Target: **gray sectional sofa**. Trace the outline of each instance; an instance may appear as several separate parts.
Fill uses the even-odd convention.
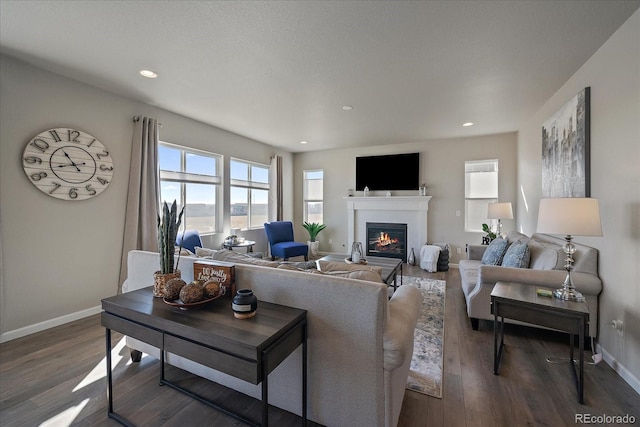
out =
[[[418,289],[408,286],[400,286],[389,300],[386,286],[377,275],[378,281],[366,280],[371,271],[354,271],[343,264],[327,271],[330,265],[323,265],[321,270],[299,271],[295,264],[282,265],[266,260],[253,259],[237,253],[219,251],[212,254],[216,258],[235,263],[236,284],[238,288],[251,288],[260,300],[299,308],[307,310],[308,332],[308,419],[327,426],[364,426],[395,427],[398,422],[413,352],[414,332],[422,299]],[[301,414],[301,347],[273,371],[269,378],[269,403],[294,413]],[[130,251],[128,258],[128,277],[123,286],[123,293],[152,285],[154,272],[159,268],[158,254],[144,251]],[[257,398],[261,395],[260,385],[256,386],[168,352],[166,359],[168,363]],[[181,256],[179,265],[184,281],[193,280],[193,262],[199,258],[193,256]],[[131,348],[159,358],[159,349],[127,336],[126,344]],[[229,317],[233,313],[229,302]]]
[[[564,239],[542,234],[534,234],[530,237],[514,231],[507,234],[506,239],[511,246],[515,242],[526,243],[529,249],[530,259],[527,268],[517,268],[483,264],[481,260],[488,246],[478,245],[468,245],[467,259],[459,262],[462,287],[465,296],[468,316],[474,329],[478,329],[479,319],[493,320],[490,304],[490,294],[496,282],[516,282],[553,290],[561,287],[566,276],[563,247]],[[602,282],[598,275],[598,251],[594,248],[574,242],[576,249],[574,256],[573,282],[577,290],[585,296],[590,315],[588,334],[592,337],[596,336],[598,328],[598,297],[602,290]]]

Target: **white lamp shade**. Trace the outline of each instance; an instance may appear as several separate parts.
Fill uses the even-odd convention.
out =
[[[487,219],[513,219],[512,207],[510,201],[505,203],[492,203],[488,204],[488,210]]]
[[[537,232],[551,234],[586,236],[602,236],[602,232],[598,199],[590,198],[549,198],[540,200],[537,227]]]

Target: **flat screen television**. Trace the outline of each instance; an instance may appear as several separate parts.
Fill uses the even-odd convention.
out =
[[[407,153],[402,154],[356,157],[356,191],[363,191],[365,186],[371,191],[392,190],[418,190],[420,183],[420,158],[419,153]]]

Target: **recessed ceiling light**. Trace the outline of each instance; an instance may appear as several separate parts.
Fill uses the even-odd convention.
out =
[[[309,142],[307,141],[300,141],[300,144],[306,144]]]
[[[472,126],[475,124],[472,122],[467,122],[462,125],[462,126],[467,127]]]
[[[345,105],[341,108],[345,111],[349,111],[353,109],[353,107],[348,105]]]
[[[143,76],[147,78],[151,78],[152,79],[158,77],[158,75],[154,72],[150,70],[141,70],[139,73]]]

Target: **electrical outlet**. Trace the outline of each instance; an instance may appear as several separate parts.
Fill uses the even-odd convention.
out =
[[[461,248],[456,248],[456,250],[457,254],[461,254]]]
[[[332,245],[332,240],[330,237],[329,242],[329,244]]]
[[[460,210],[456,210],[456,217],[460,217],[461,216],[461,212]]]

